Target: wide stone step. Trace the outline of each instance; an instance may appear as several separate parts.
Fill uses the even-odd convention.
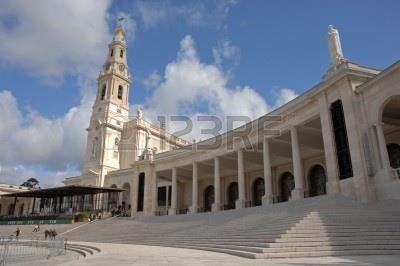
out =
[[[356,236],[346,235],[348,236],[324,237],[301,237],[283,238],[279,238],[275,239],[276,244],[277,243],[284,243],[289,242],[293,243],[308,242],[318,242],[331,241],[329,242],[343,241],[351,239],[362,241],[377,240],[392,240],[390,239],[396,240],[400,239],[400,236],[390,236],[392,235],[376,236],[366,235],[360,236]]]
[[[186,241],[170,241],[166,240],[160,241],[139,241],[133,243],[142,244],[159,244],[161,243],[165,245],[176,244],[204,246],[215,246],[232,249],[236,249],[255,253],[268,252],[292,252],[303,251],[348,250],[352,250],[357,249],[361,250],[366,249],[400,249],[400,239],[396,242],[392,241],[367,241],[369,242],[356,241],[352,242],[350,241],[338,243],[321,242],[317,242],[318,245],[313,245],[309,246],[303,245],[296,245],[268,247],[272,245],[258,243],[246,242],[212,241],[192,241],[194,242]]]
[[[244,246],[211,244],[191,243],[170,243],[161,241],[159,242],[144,242],[138,244],[147,245],[181,247],[211,250],[219,250],[239,252],[253,253],[252,257],[256,254],[255,258],[282,258],[302,256],[306,253],[310,254],[304,256],[325,256],[326,253],[335,254],[350,254],[357,255],[361,254],[363,255],[386,254],[400,254],[400,245],[365,245],[343,246],[325,246],[317,248],[313,247],[298,247],[276,248],[257,248]],[[231,252],[228,254],[235,254]],[[258,255],[262,254],[262,256]]]
[[[349,237],[348,239],[344,239],[333,241],[329,240],[323,241],[304,241],[284,242],[280,242],[270,243],[264,244],[268,247],[274,248],[275,247],[299,247],[301,246],[316,247],[328,245],[328,246],[345,245],[361,245],[367,243],[373,245],[400,245],[400,237],[396,239],[391,238],[389,239],[364,239],[360,240]]]
[[[343,236],[345,237],[349,235],[354,236],[362,236],[366,235],[371,236],[400,236],[400,232],[382,231],[383,232],[378,231],[362,232],[363,231],[358,232],[354,231],[350,233],[348,232],[316,232],[312,233],[294,232],[289,232],[286,234],[281,235],[281,238],[298,238],[329,237],[338,237]]]
[[[347,250],[325,251],[302,252],[295,252],[275,253],[271,253],[257,254],[255,258],[262,259],[285,258],[295,258],[312,257],[316,257],[339,256],[352,256],[375,255],[400,255],[400,250],[394,249],[396,250]]]

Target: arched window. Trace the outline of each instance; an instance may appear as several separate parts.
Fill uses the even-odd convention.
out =
[[[285,173],[281,175],[280,180],[280,200],[281,202],[285,202],[289,200],[291,197],[291,193],[294,188],[295,188],[295,184],[293,175],[289,172],[285,172]]]
[[[101,93],[101,100],[105,100],[104,99],[106,95],[106,85],[103,85],[103,87]]]
[[[228,200],[227,209],[235,209],[236,202],[238,199],[238,184],[237,182],[233,182],[229,185],[228,190]]]
[[[2,215],[2,204],[0,204],[0,215]]]
[[[119,147],[119,138],[115,138],[114,146],[117,151]]]
[[[110,56],[111,58],[113,55],[114,49],[111,49]]]
[[[124,52],[124,50],[122,48],[120,51],[120,57],[123,58]]]
[[[119,84],[118,90],[118,94],[117,95],[118,99],[122,100],[123,94],[123,87],[120,85]]]
[[[262,205],[262,198],[265,194],[265,190],[264,179],[262,178],[258,178],[254,181],[253,186],[253,201],[252,206],[258,206]]]

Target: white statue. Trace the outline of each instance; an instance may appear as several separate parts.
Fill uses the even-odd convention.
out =
[[[139,120],[143,118],[143,111],[142,107],[138,107],[136,111],[137,111],[137,119]]]
[[[331,60],[331,64],[336,66],[337,65],[341,63],[344,59],[343,53],[342,51],[340,39],[338,30],[336,29],[331,25],[329,25],[328,30],[328,39],[329,49]]]

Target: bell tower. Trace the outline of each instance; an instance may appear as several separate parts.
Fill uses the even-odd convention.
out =
[[[131,79],[128,69],[127,60],[127,47],[124,30],[122,26],[118,26],[115,30],[114,36],[111,42],[108,46],[108,53],[104,64],[97,79],[97,94],[95,102],[93,106],[90,124],[87,130],[88,134],[85,163],[83,170],[83,174],[97,175],[96,186],[104,186],[104,177],[108,171],[120,169],[119,152],[119,145],[121,138],[124,123],[128,121],[129,117],[129,103],[128,99]]]

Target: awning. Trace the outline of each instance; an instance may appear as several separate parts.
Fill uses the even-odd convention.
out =
[[[68,185],[70,186],[57,187],[53,188],[41,189],[35,189],[27,191],[4,194],[0,196],[5,197],[9,197],[32,198],[51,198],[71,196],[82,195],[91,195],[103,193],[121,192],[125,191],[124,189],[114,188],[100,187],[90,186],[86,186]]]

